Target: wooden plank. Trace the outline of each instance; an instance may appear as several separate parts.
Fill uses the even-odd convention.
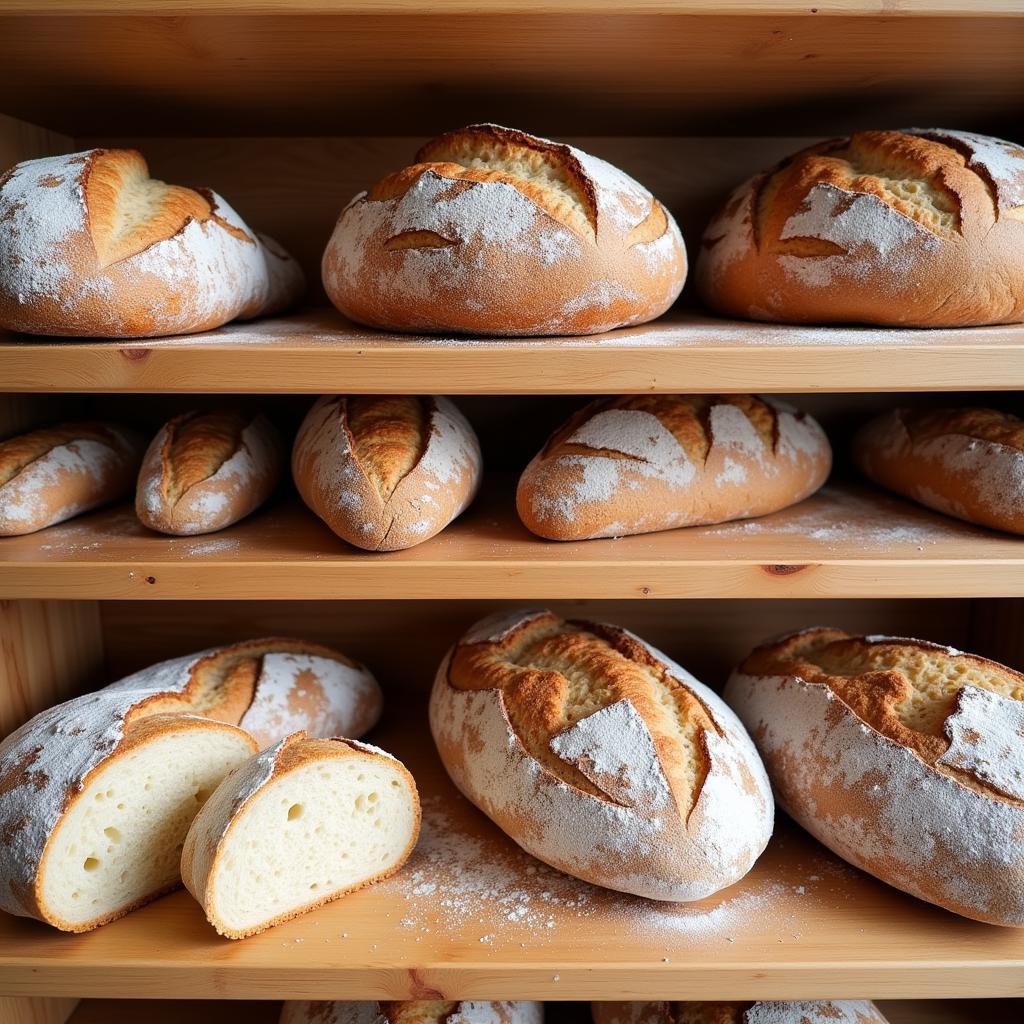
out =
[[[340,593],[358,594],[361,599],[436,599],[440,590],[449,598],[542,601],[570,599],[584,593],[591,598],[872,598],[883,592],[889,597],[1024,597],[1024,540],[966,524],[858,484],[830,485],[804,503],[760,519],[614,539],[561,543],[540,540],[521,525],[515,511],[513,479],[493,477],[472,509],[435,538],[400,553],[370,553],[345,544],[297,500],[281,501],[228,529],[201,537],[169,538],[143,528],[130,505],[114,506],[28,536],[0,540],[0,597],[87,599],[196,600],[327,599]]]
[[[63,1024],[68,1021],[79,1001],[74,998],[34,998],[16,997],[12,998],[0,996],[0,1020],[5,1024]]]
[[[520,850],[456,793],[439,764],[424,725],[423,697],[392,705],[372,739],[404,759],[417,779],[425,807],[424,836],[401,875],[242,942],[218,938],[191,897],[181,890],[109,926],[74,937],[7,915],[0,919],[0,990],[15,994],[180,998],[625,998],[790,998],[875,996],[897,998],[1024,995],[1024,931],[979,925],[912,899],[843,865],[796,829],[781,823],[769,848],[748,877],[722,895],[691,905],[660,904],[591,887],[542,866]]]
[[[130,342],[42,340],[8,336],[0,344],[0,380],[9,392],[318,393],[340,387],[351,393],[548,394],[602,394],[616,392],[745,392],[755,383],[760,392],[1024,390],[1024,325],[929,331],[791,327],[722,320],[679,309],[654,323],[587,338],[481,340],[398,335],[352,326],[331,309],[246,324],[235,324],[201,335]]]

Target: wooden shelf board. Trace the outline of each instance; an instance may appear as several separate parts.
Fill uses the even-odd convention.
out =
[[[426,728],[426,706],[420,699],[394,711],[371,739],[402,758],[417,779],[424,805],[424,831],[418,848],[399,876],[239,943],[218,937],[187,892],[178,891],[115,923],[81,936],[65,935],[36,922],[0,914],[0,992],[15,995],[146,998],[404,998],[671,999],[856,997],[929,998],[1024,995],[1024,930],[1004,929],[962,919],[898,892],[843,864],[795,828],[781,822],[769,847],[747,878],[717,897],[695,904],[662,904],[595,888],[547,868],[524,853],[453,789],[438,761]]]
[[[7,335],[0,342],[0,387],[9,392],[320,393],[324,391],[473,394],[601,394],[619,392],[743,392],[754,382],[760,392],[1024,389],[1024,325],[948,330],[794,327],[718,319],[682,309],[650,324],[585,338],[523,339],[435,338],[378,332],[352,325],[332,310],[321,310],[232,326],[199,335],[135,341],[60,340]]]
[[[831,484],[798,506],[758,519],[623,538],[572,543],[547,542],[529,534],[515,513],[513,479],[499,475],[489,480],[475,506],[440,535],[407,551],[383,554],[357,550],[337,538],[297,500],[282,500],[226,531],[192,538],[171,538],[148,531],[138,522],[130,505],[114,506],[25,537],[0,539],[0,598],[129,599],[327,599],[356,594],[360,599],[438,598],[548,600],[590,598],[749,598],[977,597],[1024,596],[1024,539],[962,523],[856,483]]]

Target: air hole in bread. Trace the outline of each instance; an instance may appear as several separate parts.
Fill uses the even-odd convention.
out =
[[[97,870],[101,865],[100,859],[90,856],[85,859],[83,863],[83,870],[90,872]]]
[[[298,803],[294,803],[288,808],[287,817],[290,822],[301,817],[303,813],[303,806]]]

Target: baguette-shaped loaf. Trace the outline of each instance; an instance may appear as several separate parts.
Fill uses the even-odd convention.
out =
[[[756,649],[739,667],[729,681],[725,694],[757,742],[782,807],[812,834],[846,860],[895,887],[967,917],[1000,925],[1024,926],[1024,675],[991,661],[926,642],[899,638],[851,636],[838,630],[817,627]]]
[[[1024,148],[995,138],[944,129],[913,129],[906,131],[866,131],[814,145],[739,186],[707,228],[697,269],[698,287],[705,301],[720,312],[760,320],[808,323],[850,322],[929,327],[1011,322],[1024,319]]]
[[[274,425],[262,414],[251,414],[236,410],[222,410],[205,413],[189,412],[166,422],[150,444],[142,463],[136,494],[136,513],[143,524],[152,529],[172,535],[195,535],[220,530],[247,516],[267,500],[280,480],[284,466],[285,452],[283,440]]]
[[[181,856],[181,878],[219,934],[238,939],[261,931],[394,874],[405,862],[415,845],[420,829],[420,805],[414,779],[398,760],[378,748],[345,738],[314,739],[299,731],[241,765],[225,778],[196,816],[188,832]]]
[[[443,397],[371,396],[324,396],[315,403],[300,427],[292,452],[292,470],[297,489],[308,506],[339,536],[355,546],[376,551],[391,551],[411,547],[439,533],[470,504],[479,486],[482,469],[480,446],[472,427],[453,403]]]
[[[594,1024],[887,1024],[887,1020],[872,1002],[865,1000],[817,1000],[812,1001],[706,1002],[595,1002],[591,1004]]]
[[[217,193],[166,184],[150,177],[145,159],[135,150],[97,149],[19,163],[0,178],[0,327],[36,334],[125,338],[190,333],[214,328],[232,319],[255,317],[278,311],[295,302],[304,288],[299,266],[275,243],[264,244]]]
[[[578,149],[496,125],[478,124],[444,134],[424,146],[410,165],[378,181],[369,191],[357,195],[341,214],[323,257],[323,282],[329,297],[346,316],[371,326],[399,330],[506,335],[589,334],[647,321],[663,313],[680,293],[687,269],[682,237],[671,215],[648,191],[617,168]]]
[[[492,617],[474,626],[446,656],[434,683],[429,719],[441,759],[456,786],[526,851],[560,870],[605,887],[660,900],[693,901],[710,895],[743,877],[768,843],[773,824],[773,802],[768,780],[753,745],[739,721],[719,697],[667,657],[622,628],[579,621],[564,621],[549,611],[526,611]]]
[[[544,1003],[532,1001],[470,1001],[410,1000],[406,1001],[357,1002],[353,1001],[323,1002],[289,1001],[283,1004],[278,1024],[544,1024]]]
[[[62,424],[38,430],[0,442],[0,536],[27,534],[61,522],[89,510],[124,497],[132,491],[145,444],[143,437],[133,430],[118,425],[98,422]]]
[[[0,743],[0,910],[40,919],[67,931],[85,931],[118,917],[179,884],[179,852],[192,817],[227,772],[262,747],[300,728],[316,735],[360,734],[374,725],[382,706],[379,686],[364,668],[326,647],[297,640],[271,639],[245,642],[159,663],[110,685],[42,712]]]
[[[868,422],[854,438],[854,457],[860,469],[874,482],[938,511],[985,526],[1024,535],[1024,420],[1005,412],[983,408],[964,408],[926,411],[895,409]]]
[[[522,521],[534,533],[552,540],[576,540],[627,535],[769,514],[805,498],[822,486],[831,469],[831,450],[825,434],[813,418],[775,400],[745,395],[637,395],[598,400],[582,409],[552,436],[522,474],[517,491],[517,508]]]

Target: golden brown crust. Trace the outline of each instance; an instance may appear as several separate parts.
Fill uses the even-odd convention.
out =
[[[409,474],[422,456],[429,435],[428,424],[430,409],[429,400],[414,396],[384,396],[366,395],[345,398],[345,415],[354,455],[367,477],[374,484],[383,502],[391,497],[400,481]]]
[[[1024,451],[1024,421],[1012,414],[997,410],[984,408],[964,408],[960,409],[918,410],[900,410],[900,417],[905,428],[914,442],[921,442],[952,434],[958,434]]]
[[[57,447],[79,439],[90,440],[113,446],[116,442],[116,438],[108,426],[98,421],[84,421],[56,425],[13,437],[0,442],[0,486],[5,485],[28,465]]]

